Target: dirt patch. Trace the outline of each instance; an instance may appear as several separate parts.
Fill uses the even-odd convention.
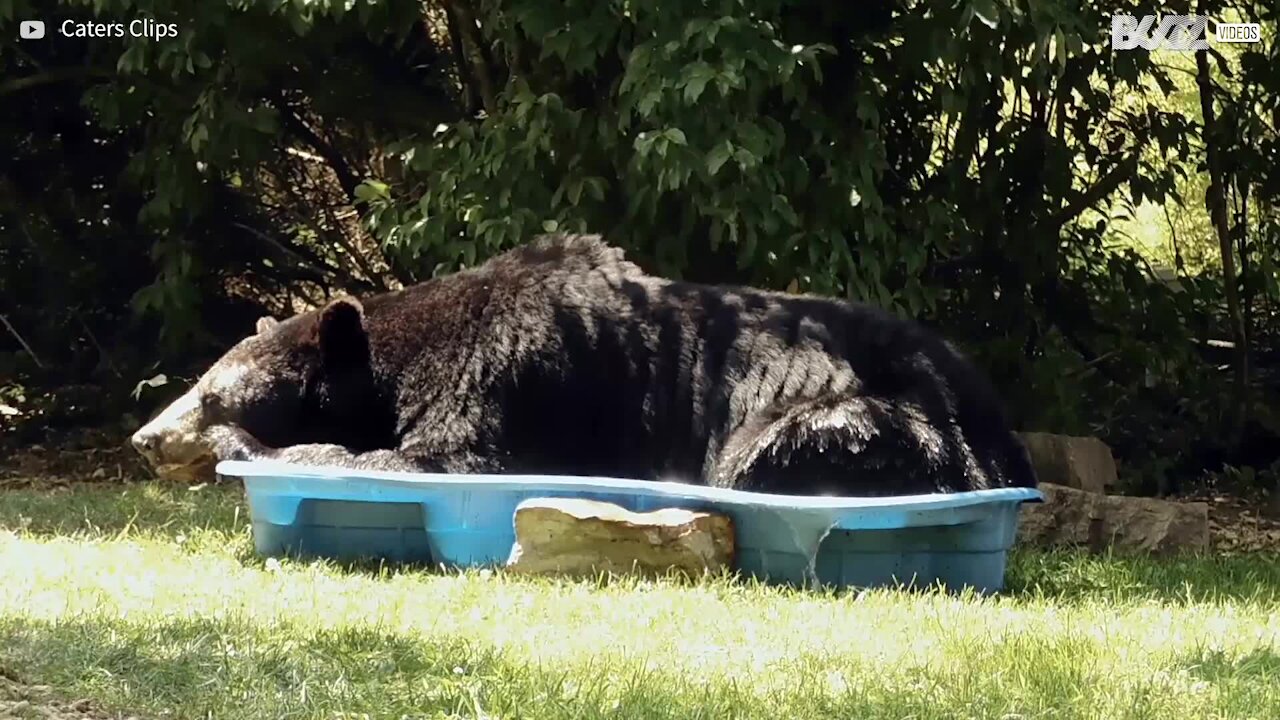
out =
[[[1268,503],[1265,499],[1249,498],[1220,494],[1203,494],[1178,500],[1203,502],[1208,503],[1210,542],[1214,551],[1223,554],[1262,551],[1280,551],[1280,519],[1267,510]]]
[[[127,434],[121,431],[84,430],[74,433],[66,433],[43,444],[20,445],[13,443],[0,444],[0,489],[22,487],[55,487],[77,482],[118,482],[142,480],[153,476],[145,462],[127,443]]]
[[[0,668],[0,720],[139,720],[138,716],[104,711],[88,698],[66,701],[57,698],[53,690],[49,686],[25,684]]]

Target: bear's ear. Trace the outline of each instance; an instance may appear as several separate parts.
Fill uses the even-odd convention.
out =
[[[256,334],[262,334],[272,329],[278,325],[279,321],[272,317],[268,316],[260,317],[256,324]]]
[[[331,302],[319,312],[315,327],[315,338],[325,367],[331,370],[347,369],[369,363],[369,346],[364,324],[363,309],[359,301],[353,298],[341,298]]]

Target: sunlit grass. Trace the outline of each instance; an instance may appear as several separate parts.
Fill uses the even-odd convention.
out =
[[[113,708],[153,716],[236,718],[430,717],[1089,718],[1280,718],[1280,562],[1266,558],[1146,560],[1021,551],[1013,557],[1009,592],[994,597],[894,591],[811,593],[727,580],[576,582],[511,578],[487,572],[441,573],[409,568],[343,568],[320,562],[266,562],[254,556],[238,489],[214,486],[194,492],[156,484],[78,489],[58,494],[0,493],[0,669]]]

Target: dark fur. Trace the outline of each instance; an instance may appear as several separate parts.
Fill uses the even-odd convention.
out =
[[[921,328],[869,307],[821,298],[675,282],[646,275],[615,249],[590,236],[541,237],[480,267],[358,302],[348,300],[268,326],[230,351],[200,383],[207,425],[232,424],[214,431],[220,456],[270,455],[287,460],[374,469],[550,473],[672,479],[792,494],[878,495],[1036,485],[1025,449],[1010,431],[988,381],[946,343]],[[252,368],[229,388],[210,380],[227,369]]]

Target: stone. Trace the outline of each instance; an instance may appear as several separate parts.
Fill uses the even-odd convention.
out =
[[[734,528],[730,518],[719,514],[674,508],[638,513],[610,503],[577,498],[533,498],[520,503],[514,515],[516,541],[507,562],[507,569],[519,573],[544,573],[574,575],[590,575],[602,572],[658,575],[674,570],[695,576],[732,567],[735,554]]]
[[[1065,486],[1096,493],[1104,493],[1115,486],[1117,478],[1116,464],[1109,447],[1096,437],[1081,437],[1035,432],[1019,433],[1027,449],[1040,482]]]
[[[1206,550],[1209,545],[1208,504],[1203,502],[1175,502],[1151,498],[1104,495],[1049,483],[1041,483],[1039,488],[1045,496],[1045,503],[1024,503],[1019,514],[1018,543],[1046,546],[1087,546],[1096,550],[1108,546],[1120,549],[1159,553]]]
[[[196,461],[185,463],[162,464],[155,467],[154,471],[157,478],[178,483],[189,484],[208,483],[217,479],[216,466],[216,458],[211,455],[203,455]]]

